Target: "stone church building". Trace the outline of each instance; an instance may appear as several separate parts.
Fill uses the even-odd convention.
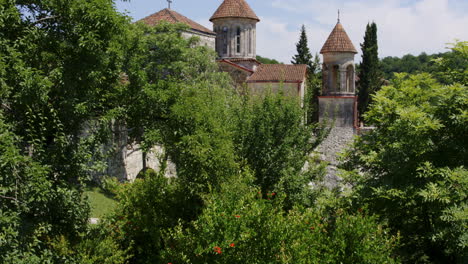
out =
[[[218,63],[221,70],[230,74],[239,89],[247,88],[247,91],[254,95],[262,94],[266,91],[277,92],[281,90],[285,95],[296,96],[303,102],[306,87],[307,65],[289,65],[279,64],[275,65],[263,64],[256,60],[256,24],[261,21],[245,0],[224,0],[209,20],[213,23],[213,31],[206,28],[173,10],[166,8],[139,21],[151,25],[155,25],[163,21],[174,23],[184,23],[190,27],[189,32],[183,32],[183,36],[195,36],[200,38],[200,44],[214,48],[218,55]]]
[[[138,21],[153,26],[163,21],[171,23],[182,23],[188,25],[189,29],[181,34],[185,37],[197,36],[200,40],[199,45],[207,46],[214,49],[218,56],[217,60],[220,70],[230,74],[238,89],[242,89],[253,95],[261,95],[267,91],[276,92],[282,92],[286,95],[296,97],[303,104],[307,80],[307,65],[263,64],[256,60],[256,26],[260,19],[245,0],[224,0],[209,20],[213,23],[213,31],[169,8],[164,9]],[[320,52],[323,56],[323,85],[322,94],[319,98],[319,121],[331,121],[333,127],[328,138],[319,147],[318,151],[322,153],[323,159],[331,164],[327,181],[333,183],[337,164],[336,153],[341,151],[353,138],[358,128],[357,115],[357,98],[355,90],[355,73],[354,56],[358,53],[339,20]],[[126,135],[122,135],[121,149],[116,160],[110,162],[108,174],[115,175],[124,180],[132,181],[143,168],[144,164],[155,169],[159,168],[159,161],[157,157],[163,150],[159,147],[155,147],[153,153],[145,157],[137,145],[132,145],[125,141]],[[175,175],[175,168],[173,164],[169,164],[170,169],[168,176]]]

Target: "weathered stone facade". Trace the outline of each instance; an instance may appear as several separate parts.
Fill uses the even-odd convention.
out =
[[[257,20],[245,18],[220,18],[213,20],[214,30],[216,34],[216,51],[220,59],[221,58],[249,58],[256,59],[256,26]]]
[[[220,71],[228,73],[231,77],[235,84],[237,90],[243,90],[243,89],[246,85],[245,81],[252,73],[253,72],[246,70],[248,69],[243,69],[232,64],[233,63],[226,62],[222,62],[222,61],[218,63]]]
[[[323,80],[323,87],[322,91],[323,95],[355,95],[355,84],[354,53],[327,53],[323,55],[323,64],[322,68]]]
[[[182,32],[182,37],[186,38],[187,39],[192,37],[196,37],[199,38],[198,46],[203,46],[208,47],[214,50],[215,48],[216,36],[212,34],[206,34],[202,32],[200,32],[193,30],[189,30],[191,31],[186,31]]]
[[[112,151],[107,163],[108,165],[105,174],[117,178],[122,181],[134,181],[140,171],[141,171],[145,168],[150,168],[160,172],[162,166],[162,162],[166,162],[165,177],[175,177],[176,173],[175,165],[170,160],[164,161],[164,148],[158,145],[153,147],[148,153],[144,154],[139,144],[129,141],[128,135],[126,127],[118,122],[114,122],[113,126],[114,136],[112,140],[112,144],[105,148]]]
[[[326,122],[333,123],[334,126],[341,127],[357,127],[357,96],[320,96],[319,99],[319,104],[320,122]]]
[[[356,132],[355,128],[351,127],[332,127],[328,136],[319,146],[316,151],[321,154],[321,159],[329,164],[327,167],[327,173],[324,179],[323,185],[329,188],[333,188],[338,186],[341,179],[338,172],[338,166],[340,162],[339,155],[348,148],[353,141]]]

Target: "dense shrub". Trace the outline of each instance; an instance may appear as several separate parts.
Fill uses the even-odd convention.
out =
[[[467,208],[468,178],[466,169],[467,163],[468,146],[466,138],[468,131],[467,111],[468,107],[468,87],[458,84],[445,86],[438,83],[427,74],[411,76],[398,75],[391,85],[384,88],[376,94],[374,103],[366,116],[368,122],[375,124],[376,129],[358,139],[353,149],[348,153],[349,169],[355,169],[352,177],[356,206],[367,205],[371,212],[380,216],[382,221],[387,221],[395,234],[400,231],[402,239],[401,255],[406,263],[454,263],[456,259],[465,255],[468,248],[466,227],[468,220]],[[460,77],[463,73],[456,71],[453,75]],[[448,75],[452,77],[452,72],[448,70]]]
[[[313,208],[306,209],[296,208],[284,213],[282,203],[285,194],[277,193],[266,193],[264,198],[259,188],[250,187],[251,180],[244,178],[235,178],[223,184],[222,191],[206,197],[206,207],[200,217],[186,228],[182,225],[177,226],[166,239],[166,247],[163,253],[165,263],[331,263],[398,263],[390,256],[396,240],[388,236],[383,228],[376,223],[374,218],[366,216],[362,213],[348,214],[341,210],[335,211],[332,215]]]
[[[326,130],[318,125],[309,125],[304,122],[304,111],[298,102],[297,98],[286,97],[281,94],[268,94],[264,96],[245,99],[244,103],[237,111],[237,124],[234,137],[237,153],[242,160],[252,171],[255,178],[255,182],[261,189],[263,193],[281,191],[287,193],[287,206],[289,207],[298,202],[305,205],[311,205],[310,196],[308,184],[321,176],[322,172],[316,164],[309,156],[314,148],[320,143],[326,134]],[[303,170],[305,162],[310,162],[307,170]]]

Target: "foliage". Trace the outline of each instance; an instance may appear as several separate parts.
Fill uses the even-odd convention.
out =
[[[400,58],[398,57],[386,57],[381,59],[381,67],[384,79],[389,80],[393,79],[395,73],[401,73],[416,74],[425,72],[428,73],[433,73],[437,71],[437,67],[434,62],[434,58],[435,59],[442,57],[446,55],[441,53],[428,55],[424,52],[417,56],[407,54]]]
[[[390,80],[394,78],[394,73],[405,73],[414,74],[426,72],[431,74],[440,82],[444,84],[450,84],[456,82],[466,85],[466,73],[468,62],[467,63],[466,41],[457,41],[454,43],[449,45],[450,51],[448,52],[428,55],[424,52],[417,56],[409,54],[406,55],[401,58],[395,57],[386,57],[381,60],[381,66],[385,79]]]
[[[313,64],[316,65],[314,72],[309,72],[306,85],[306,92],[304,100],[304,110],[306,113],[306,121],[308,124],[317,123],[319,120],[319,105],[318,96],[320,96],[322,92],[322,74],[320,64],[320,59],[317,53],[314,58]]]
[[[382,83],[382,77],[378,55],[377,26],[373,21],[372,23],[367,25],[363,44],[361,44],[362,54],[362,62],[360,66],[358,86],[358,105],[360,117],[367,112],[368,107],[372,100],[372,95],[379,90]]]
[[[233,103],[234,90],[230,89],[229,80],[226,74],[217,72],[214,52],[204,47],[194,47],[196,39],[183,39],[179,33],[187,26],[162,23],[154,28],[143,25],[135,25],[130,38],[126,65],[128,77],[128,83],[122,107],[125,111],[124,119],[131,131],[131,137],[142,144],[146,151],[158,143],[164,145],[167,154],[177,166],[178,177],[187,183],[187,191],[193,195],[204,192],[216,187],[223,178],[236,170],[235,157],[231,138],[232,124],[228,106]]]
[[[318,97],[321,93],[321,80],[320,59],[317,53],[314,58],[309,50],[307,36],[305,27],[306,26],[302,25],[300,38],[298,43],[296,44],[297,54],[293,56],[291,63],[296,64],[303,64],[307,65],[308,70],[306,88],[306,92],[304,100],[304,104],[306,113],[306,122],[310,124],[313,123],[318,122]]]
[[[0,6],[0,116],[0,157],[0,222],[0,258],[8,263],[70,263],[75,258],[72,253],[86,231],[89,207],[82,197],[82,182],[89,177],[89,172],[98,169],[99,151],[95,151],[103,141],[101,131],[109,109],[113,107],[115,91],[120,87],[118,82],[120,71],[120,47],[118,37],[122,35],[128,22],[127,18],[117,13],[111,0],[57,1],[53,0],[31,1],[4,0]]]
[[[205,197],[207,206],[200,217],[187,228],[180,225],[172,231],[170,236],[166,240],[167,247],[163,253],[165,263],[398,263],[389,256],[394,243],[394,238],[390,238],[385,234],[385,230],[378,226],[373,219],[360,214],[350,215],[340,211],[330,215],[315,209],[306,209],[296,208],[285,214],[282,208],[282,202],[284,198],[281,194],[271,193],[266,193],[265,199],[258,188],[250,187],[251,181],[249,176],[239,177],[224,183],[221,192]]]
[[[401,253],[406,263],[454,263],[457,258],[466,254],[467,246],[466,227],[468,219],[466,194],[468,190],[466,169],[468,149],[466,138],[468,126],[467,112],[468,106],[468,87],[457,84],[446,86],[439,84],[427,74],[410,76],[399,74],[390,86],[384,88],[375,95],[374,102],[366,116],[367,120],[377,128],[358,139],[354,147],[348,154],[348,168],[360,169],[361,173],[355,172],[351,177],[354,189],[357,206],[367,205],[371,212],[378,214],[383,221],[387,221],[394,232],[400,232],[402,239]]]
[[[441,83],[446,84],[459,83],[463,85],[468,86],[468,41],[457,41],[450,45],[451,52],[446,53],[444,57],[438,58],[434,61],[437,67],[437,71],[433,74]]]
[[[305,27],[303,24],[301,28],[301,33],[299,41],[296,45],[297,54],[293,56],[291,63],[294,64],[303,64],[307,65],[310,72],[315,72],[318,67],[313,61],[313,57],[308,46],[307,36]]]
[[[264,57],[257,55],[256,58],[256,60],[263,64],[280,64],[280,62],[274,59],[272,59]]]
[[[236,149],[238,149],[238,155],[242,158],[252,171],[255,177],[255,182],[261,189],[263,193],[282,190],[288,194],[288,206],[292,205],[293,201],[307,203],[308,183],[319,175],[320,171],[302,170],[311,152],[322,140],[326,131],[317,125],[308,125],[303,122],[303,111],[295,98],[288,98],[281,95],[268,94],[262,98],[252,98],[253,102],[247,101],[241,109],[238,116],[237,126],[235,130]],[[315,139],[310,139],[314,132],[316,136]]]
[[[178,219],[187,219],[187,214],[191,215],[193,213],[186,211],[192,209],[187,205],[191,205],[190,196],[185,195],[183,186],[175,182],[177,179],[168,179],[163,175],[148,168],[145,173],[144,179],[138,179],[132,184],[124,184],[118,194],[119,205],[114,213],[114,215],[104,222],[104,226],[107,231],[107,236],[112,237],[120,246],[120,248],[128,250],[132,257],[131,259],[132,263],[160,263],[159,258],[160,251],[164,248],[163,238],[164,232],[177,224]]]

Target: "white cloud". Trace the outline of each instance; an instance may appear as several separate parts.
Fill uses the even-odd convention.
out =
[[[378,28],[379,48],[380,56],[401,56],[408,53],[417,54],[423,52],[432,53],[444,51],[447,42],[451,42],[455,39],[468,40],[468,16],[458,10],[455,5],[447,0],[383,0],[379,1],[363,0],[340,1],[336,0],[329,1],[309,0],[276,0],[271,3],[273,7],[283,10],[286,14],[282,17],[275,17],[275,19],[265,19],[258,24],[260,41],[268,44],[259,44],[257,48],[259,54],[264,54],[278,59],[289,58],[295,53],[294,48],[299,36],[298,30],[291,30],[289,26],[293,25],[298,28],[303,23],[307,25],[310,47],[313,52],[319,51],[336,22],[337,10],[342,9],[341,21],[357,49],[361,50],[359,45],[363,40],[366,24],[371,21],[376,21]],[[267,27],[268,31],[260,32]],[[290,21],[285,22],[288,17]],[[291,20],[292,17],[297,19]]]

